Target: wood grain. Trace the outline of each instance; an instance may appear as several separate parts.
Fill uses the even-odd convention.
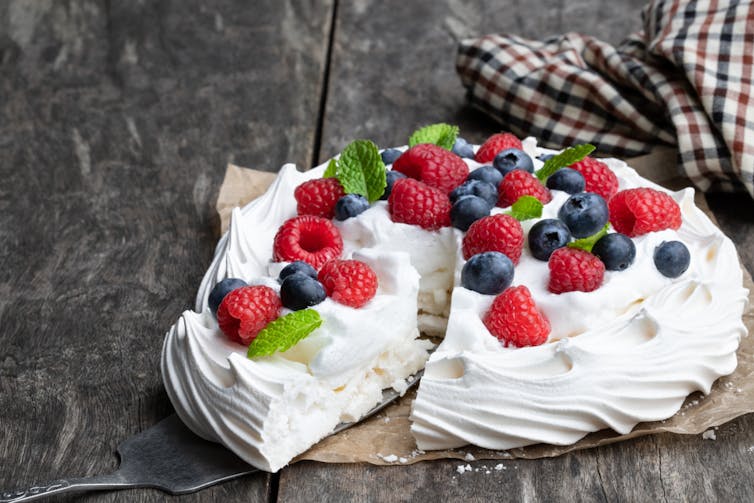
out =
[[[73,0],[64,2],[20,0],[0,4],[0,337],[0,488],[7,489],[61,477],[103,473],[116,467],[115,446],[124,438],[152,425],[171,411],[159,374],[159,359],[164,332],[189,305],[214,248],[215,195],[228,161],[273,171],[288,160],[311,165],[333,1],[247,2],[154,1],[124,2]],[[267,500],[271,491],[269,475],[251,477],[183,498],[188,501]],[[97,495],[88,499],[99,501],[129,500],[163,501],[163,493],[147,490]]]

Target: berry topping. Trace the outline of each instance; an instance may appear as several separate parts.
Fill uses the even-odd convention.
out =
[[[477,196],[471,195],[459,197],[451,208],[450,213],[451,222],[453,226],[465,232],[472,223],[490,214],[491,206],[487,201]]]
[[[546,183],[547,188],[554,190],[558,190],[566,192],[570,194],[574,194],[585,191],[586,184],[583,175],[579,172],[573,169],[564,167],[559,169],[547,178]]]
[[[312,267],[309,263],[303,261],[297,260],[285,266],[280,272],[278,278],[278,282],[282,283],[285,278],[293,274],[300,273],[311,277],[317,280],[317,270]]]
[[[382,160],[385,165],[389,165],[393,163],[397,158],[401,156],[403,152],[401,150],[393,148],[389,148],[391,149],[386,149],[382,151],[380,155]]]
[[[451,202],[454,203],[461,197],[471,195],[479,197],[485,200],[491,208],[497,203],[498,195],[497,189],[492,184],[478,180],[468,180],[451,192],[449,197]]]
[[[598,288],[603,282],[605,267],[600,259],[587,251],[575,248],[563,247],[554,251],[549,260],[550,277],[548,287],[549,291],[557,294],[574,291],[590,292]]]
[[[280,296],[283,306],[295,311],[300,310],[321,303],[326,297],[326,293],[323,285],[316,279],[304,273],[295,273],[286,277],[281,284],[280,292]]]
[[[628,236],[618,233],[612,233],[604,236],[595,243],[592,249],[592,253],[601,259],[604,264],[606,269],[612,271],[621,271],[627,269],[634,261],[636,254],[636,248],[634,243]]]
[[[328,295],[335,301],[351,307],[358,308],[364,305],[375,296],[378,285],[378,278],[374,271],[365,263],[357,260],[332,260],[324,265],[320,271],[318,277]]]
[[[388,207],[392,220],[396,222],[417,225],[429,230],[436,230],[442,227],[450,225],[450,200],[446,194],[432,187],[411,178],[405,178],[397,181],[394,185],[388,201]]]
[[[245,286],[231,291],[220,304],[217,310],[217,321],[224,334],[233,341],[247,346],[266,325],[277,318],[282,307],[280,299],[274,290],[266,286]]]
[[[523,286],[515,286],[507,289],[495,298],[489,310],[483,318],[483,322],[492,335],[496,337],[507,346],[523,347],[540,345],[547,341],[550,330],[550,324],[548,320],[537,308],[527,287]]]
[[[481,163],[488,163],[492,162],[496,155],[505,149],[512,148],[522,149],[523,147],[521,142],[517,137],[510,133],[499,133],[490,136],[478,150],[475,155],[475,161]]]
[[[616,176],[606,164],[590,157],[586,157],[580,161],[573,163],[569,167],[581,173],[585,180],[585,191],[598,194],[608,201],[615,195],[618,190],[618,180]]]
[[[514,267],[512,262],[505,254],[494,251],[480,253],[473,256],[464,264],[461,274],[461,282],[463,287],[473,291],[488,295],[495,295],[501,292],[510,286],[514,273]]]
[[[690,253],[687,247],[681,241],[668,241],[660,244],[655,250],[653,258],[656,267],[661,274],[669,278],[676,278],[683,274],[688,268],[690,264]]]
[[[448,150],[433,144],[419,144],[409,149],[393,163],[393,170],[400,172],[411,178],[421,181],[447,194],[464,181],[468,174],[468,168],[464,161]]]
[[[509,215],[497,214],[476,221],[469,228],[463,239],[462,247],[464,258],[468,260],[471,256],[488,251],[498,251],[509,257],[514,264],[518,263],[523,248],[524,234],[521,225],[518,220]]]
[[[208,305],[212,313],[216,314],[218,307],[227,294],[236,289],[247,285],[246,281],[236,278],[225,278],[214,286],[209,295],[208,300]]]
[[[555,219],[543,219],[532,226],[528,235],[528,242],[529,248],[534,258],[543,261],[548,261],[551,255],[555,250],[564,246],[571,240],[571,234],[567,226],[561,220]]]
[[[617,231],[631,237],[635,237],[651,232],[667,229],[678,229],[681,225],[681,213],[680,208],[674,199],[666,193],[650,188],[639,188],[620,191],[609,202],[610,222]]]
[[[502,181],[503,175],[497,169],[490,165],[485,165],[471,171],[467,177],[467,181],[473,180],[477,180],[489,183],[497,190],[497,188]]]
[[[340,221],[343,221],[361,214],[369,208],[369,202],[364,196],[357,194],[347,194],[338,200],[335,207],[335,218]]]
[[[294,196],[297,202],[297,213],[300,215],[312,215],[331,219],[334,215],[336,203],[345,193],[339,181],[335,178],[321,178],[304,182],[295,189]]]
[[[292,218],[283,223],[275,236],[273,244],[273,260],[291,262],[299,260],[307,262],[316,269],[321,268],[323,264],[329,260],[339,257],[343,250],[343,243],[340,233],[330,220],[320,217],[306,215]]]
[[[392,189],[396,181],[407,177],[404,174],[399,172],[390,170],[386,174],[386,186],[383,195],[379,198],[382,200],[387,200],[392,192]]]
[[[534,169],[532,158],[522,150],[515,148],[509,148],[498,153],[495,157],[493,163],[493,167],[499,171],[504,176],[510,172],[517,169],[533,173]]]
[[[452,148],[452,152],[460,157],[465,158],[474,159],[474,152],[473,147],[463,138],[457,137]]]
[[[522,196],[529,195],[534,197],[544,204],[548,203],[551,199],[551,195],[549,191],[537,178],[527,171],[519,170],[513,170],[505,176],[498,189],[499,196],[497,205],[501,207],[508,207],[518,200]]]
[[[582,192],[570,196],[558,211],[558,218],[565,223],[575,238],[584,238],[592,235],[600,231],[608,221],[608,205],[602,197],[596,194],[587,192]]]

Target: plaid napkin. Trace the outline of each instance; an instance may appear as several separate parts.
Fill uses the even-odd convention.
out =
[[[700,1],[680,0],[657,0],[647,5],[642,12],[643,29],[615,47],[592,37],[571,33],[537,42],[510,35],[491,35],[463,41],[459,48],[456,66],[472,103],[505,124],[520,136],[533,135],[550,147],[560,147],[582,142],[594,143],[601,152],[625,157],[647,153],[656,145],[678,146],[680,171],[702,190],[736,191],[745,189],[754,196],[754,8],[751,1],[735,0]]]

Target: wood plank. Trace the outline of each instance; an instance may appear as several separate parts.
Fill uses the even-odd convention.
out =
[[[460,125],[463,136],[477,143],[501,126],[465,106],[464,91],[453,69],[457,40],[469,36],[494,32],[511,32],[536,39],[568,31],[584,32],[614,43],[640,27],[640,10],[645,1],[587,0],[580,2],[458,2],[450,0],[431,2],[361,0],[339,3],[320,159],[330,158],[354,138],[370,138],[383,147],[405,144],[411,132],[423,124],[442,121]],[[568,500],[591,501],[710,501],[751,500],[754,494],[749,482],[754,475],[752,464],[754,416],[748,415],[720,427],[716,442],[697,436],[665,435],[643,438],[551,459],[504,461],[497,471],[497,461],[470,461],[471,472],[458,473],[459,461],[436,461],[407,466],[327,465],[308,462],[296,464],[281,472],[278,495],[281,501],[355,500],[360,501],[551,501]],[[736,213],[754,204],[744,196],[732,202],[726,196],[710,202],[719,214],[722,226],[736,241],[750,270],[754,264],[752,241],[751,210],[743,217]]]
[[[154,424],[172,411],[158,372],[163,334],[185,308],[189,307],[215,245],[213,204],[227,161],[273,171],[288,160],[311,166],[333,0],[246,3],[238,0],[114,2],[75,0],[64,2],[0,2],[0,274],[0,490],[64,477],[104,473],[116,466],[115,446],[123,439]],[[271,491],[269,475],[254,476],[183,498],[188,501],[265,500]],[[92,501],[110,501],[123,498],[162,502],[164,495],[154,490],[96,495]]]

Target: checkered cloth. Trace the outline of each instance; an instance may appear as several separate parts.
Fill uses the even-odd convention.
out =
[[[647,153],[656,145],[678,146],[680,171],[702,190],[736,191],[744,188],[754,195],[754,8],[752,1],[734,0],[657,0],[647,5],[642,13],[643,29],[615,47],[591,37],[572,33],[540,41],[533,41],[510,35],[490,35],[461,42],[458,53],[457,70],[473,104],[503,123],[516,134],[537,136],[545,145],[556,147],[585,142],[596,144],[600,153],[621,156],[631,156]]]

